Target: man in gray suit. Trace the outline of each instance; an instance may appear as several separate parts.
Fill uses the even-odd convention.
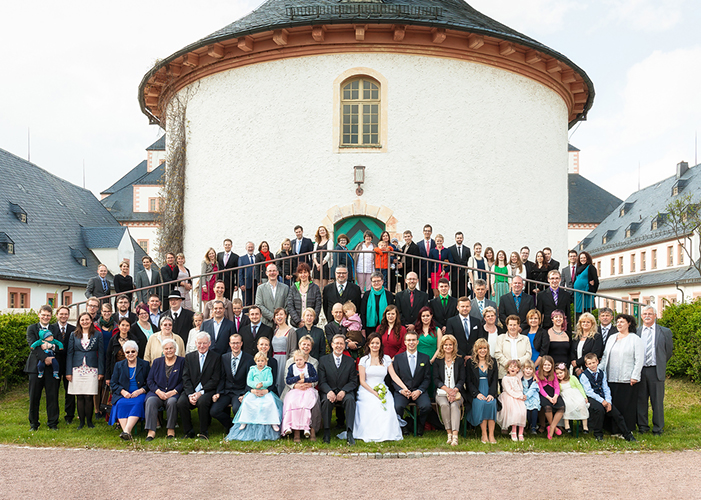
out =
[[[481,279],[476,279],[473,285],[473,291],[475,296],[471,301],[471,310],[470,315],[480,320],[480,322],[483,318],[482,315],[482,311],[485,307],[492,306],[496,311],[497,307],[496,302],[485,298],[487,289],[487,284],[485,280]]]
[[[107,278],[108,270],[106,265],[100,264],[97,269],[98,276],[90,279],[87,284],[85,294],[86,298],[94,297],[99,298],[104,297],[110,294],[111,282]],[[106,301],[101,300],[101,303]]]
[[[561,281],[560,286],[569,288],[573,288],[573,284],[576,277],[577,256],[577,252],[574,250],[570,250],[568,254],[568,266],[562,268],[561,273]]]
[[[673,337],[670,329],[660,326],[656,321],[657,315],[654,307],[649,305],[642,309],[642,327],[638,329],[637,334],[641,336],[645,351],[644,363],[638,392],[637,415],[637,425],[640,433],[645,433],[649,431],[648,408],[648,400],[652,407],[653,435],[661,435],[664,428],[664,386],[666,375],[666,365],[673,353]]]
[[[142,258],[143,270],[138,272],[135,277],[135,286],[137,289],[162,283],[159,269],[154,266],[151,258],[147,255]],[[137,304],[147,304],[149,299],[152,294],[157,294],[162,301],[161,292],[161,287],[157,287],[137,292]]]
[[[289,288],[286,284],[278,281],[279,270],[275,264],[269,264],[266,269],[266,274],[268,278],[267,282],[259,286],[256,292],[255,303],[260,309],[263,317],[262,320],[267,326],[274,327],[274,310],[280,307],[286,308]]]

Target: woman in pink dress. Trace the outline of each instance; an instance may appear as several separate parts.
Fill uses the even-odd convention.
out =
[[[305,437],[309,437],[315,442],[315,431],[311,424],[311,409],[316,405],[318,398],[317,390],[312,385],[318,381],[318,375],[312,364],[307,362],[308,355],[300,350],[296,350],[293,355],[294,362],[287,371],[286,384],[293,385],[298,383],[305,384],[298,388],[290,390],[285,397],[283,406],[282,435],[290,435],[294,430],[294,443],[300,443],[300,431],[304,431]]]
[[[503,392],[500,394],[499,399],[502,405],[502,409],[497,414],[497,423],[502,429],[506,429],[511,425],[511,437],[512,441],[524,441],[523,433],[527,416],[527,412],[525,404],[526,397],[523,393],[523,388],[520,375],[521,364],[517,359],[512,359],[507,364],[507,373],[502,380],[502,384]]]
[[[208,276],[204,276],[200,278],[202,298],[203,303],[207,302],[215,298],[214,285],[217,279],[217,274],[213,274]],[[209,248],[205,256],[201,266],[201,274],[211,273],[218,271],[216,251],[212,248]]]

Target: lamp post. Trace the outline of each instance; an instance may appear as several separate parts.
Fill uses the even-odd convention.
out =
[[[356,194],[357,196],[361,196],[364,192],[361,186],[365,181],[365,166],[354,166],[354,181],[357,185]]]

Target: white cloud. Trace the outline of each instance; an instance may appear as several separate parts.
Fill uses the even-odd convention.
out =
[[[603,5],[608,11],[606,18],[625,24],[635,30],[651,32],[659,32],[668,30],[681,22],[683,17],[682,10],[686,0],[603,0]]]
[[[527,35],[551,33],[563,30],[566,26],[565,17],[568,13],[585,9],[585,4],[576,0],[532,0],[528,1],[518,0],[473,0],[468,3],[477,10],[510,27]]]

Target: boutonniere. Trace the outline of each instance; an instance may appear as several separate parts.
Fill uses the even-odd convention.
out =
[[[422,367],[425,366],[425,363],[420,363],[421,368]]]

